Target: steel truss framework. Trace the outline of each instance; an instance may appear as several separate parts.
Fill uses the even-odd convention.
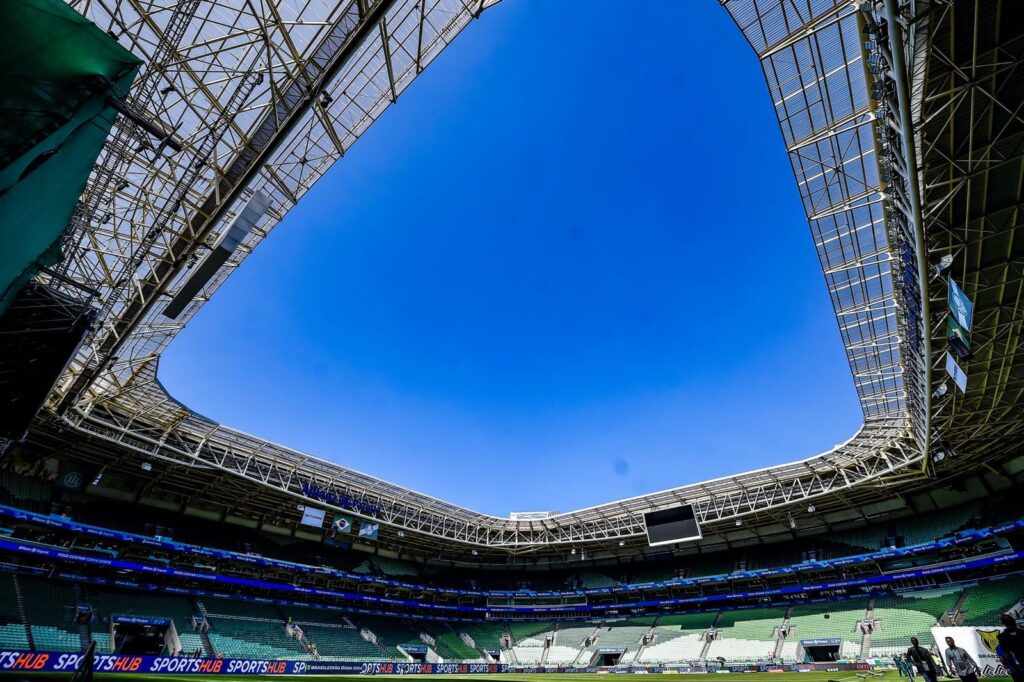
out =
[[[160,353],[197,310],[313,184],[461,30],[492,3],[475,0],[197,0],[163,6],[141,0],[76,0],[72,4],[148,62],[130,98],[132,106],[160,124],[182,145],[181,153],[164,148],[121,119],[99,161],[75,222],[64,276],[99,292],[104,322],[77,356],[51,398],[52,416],[85,437],[195,472],[216,472],[278,494],[276,512],[293,514],[304,483],[359,503],[362,513],[398,531],[461,544],[514,552],[582,542],[633,540],[643,535],[643,511],[691,502],[705,526],[783,522],[797,504],[846,505],[845,497],[921,468],[928,450],[929,361],[906,340],[920,334],[896,290],[891,239],[895,206],[883,189],[876,101],[869,92],[871,47],[861,38],[866,17],[848,2],[830,0],[727,0],[723,3],[759,56],[807,214],[865,416],[865,424],[854,437],[829,452],[801,461],[531,521],[513,521],[473,512],[208,421],[170,398],[155,378]],[[161,310],[246,198],[257,189],[271,197],[271,208],[229,261],[177,321],[162,317]]]
[[[946,392],[936,401],[935,426],[947,457],[936,468],[950,470],[970,463],[994,466],[1009,452],[1024,452],[1024,365],[1021,360],[1024,325],[1024,31],[1024,6],[1004,0],[956,2],[934,0],[920,20],[927,22],[927,67],[915,72],[915,97],[912,108],[922,164],[923,220],[931,254],[953,256],[953,267],[934,278],[933,295],[936,305],[945,309],[946,276],[952,277],[975,303],[975,316],[971,332],[971,357],[958,360],[968,375],[968,392],[962,393],[948,379]],[[932,316],[933,337],[946,337],[945,316]],[[934,354],[934,373],[944,377],[945,352]]]

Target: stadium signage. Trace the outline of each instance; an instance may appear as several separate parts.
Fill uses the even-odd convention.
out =
[[[252,659],[225,658],[221,659],[112,654],[95,656],[94,671],[108,673],[147,673],[213,675],[360,674],[368,675],[387,674],[475,674],[508,672],[505,664],[340,662],[302,661],[275,661]],[[0,672],[72,672],[78,669],[86,656],[80,653],[33,652],[0,650]]]
[[[842,638],[818,638],[814,639],[804,639],[800,640],[800,644],[805,648],[809,647],[824,646],[839,646],[842,642]]]
[[[660,582],[639,583],[609,588],[593,588],[581,590],[532,592],[526,595],[512,591],[483,591],[450,589],[419,585],[324,567],[316,567],[270,558],[196,546],[164,539],[159,539],[77,523],[69,519],[30,512],[0,504],[0,516],[91,536],[174,550],[199,555],[342,578],[354,581],[413,589],[433,594],[448,594],[497,597],[530,596],[534,597],[599,594],[619,594],[666,587],[724,583],[730,580],[792,574],[808,570],[828,569],[872,561],[908,556],[978,540],[1024,527],[1024,518],[989,528],[962,532],[956,537],[899,548],[887,548],[870,553],[837,559],[805,562],[791,567],[755,570],[723,575],[694,578],[678,578]]]
[[[998,633],[1002,631],[1003,627],[969,627],[965,626],[949,627],[936,626],[930,629],[939,650],[940,655],[944,661],[947,648],[945,641],[946,636],[953,638],[957,646],[964,648],[980,668],[982,677],[1004,677],[1008,675],[1007,670],[997,654],[998,644]]]
[[[362,501],[354,498],[346,494],[339,494],[324,490],[311,483],[302,483],[301,488],[302,494],[309,498],[314,499],[335,506],[355,511],[374,516],[379,515],[380,509],[374,505]]]
[[[967,331],[971,330],[973,318],[973,304],[964,293],[952,278],[948,279],[948,304],[953,315],[961,327]]]
[[[69,562],[75,562],[166,576],[194,578],[205,582],[247,586],[285,592],[337,598],[364,603],[413,607],[436,611],[476,613],[557,612],[565,609],[561,606],[541,607],[493,607],[437,604],[316,588],[299,587],[294,585],[224,575],[203,573],[82,554],[58,548],[21,541],[13,541],[0,538],[0,549]],[[986,557],[922,569],[917,569],[889,574],[805,585],[797,585],[778,588],[661,600],[649,600],[603,605],[571,606],[573,611],[603,612],[611,609],[636,608],[711,603],[743,599],[796,594],[805,592],[888,584],[900,580],[960,572],[1024,559],[1024,550],[993,557]]]
[[[112,622],[119,623],[158,627],[170,625],[172,619],[164,618],[148,617],[116,614],[111,617]]]

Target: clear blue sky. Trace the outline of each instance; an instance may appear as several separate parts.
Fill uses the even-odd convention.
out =
[[[466,29],[252,255],[171,346],[161,363],[160,376],[172,394],[210,418],[483,512],[572,509],[817,454],[853,434],[862,417],[788,161],[757,61],[718,1],[624,3],[505,0]]]

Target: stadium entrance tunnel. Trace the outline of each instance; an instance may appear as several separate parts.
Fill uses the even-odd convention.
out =
[[[610,667],[619,665],[626,651],[625,647],[618,649],[599,649],[590,665],[601,667]]]
[[[832,662],[837,661],[840,657],[841,639],[814,640],[801,642],[805,657],[805,662]]]

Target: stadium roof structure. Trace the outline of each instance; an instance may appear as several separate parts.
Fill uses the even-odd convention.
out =
[[[297,505],[311,503],[380,521],[382,545],[464,557],[564,556],[577,545],[610,555],[644,551],[643,512],[692,503],[708,541],[742,542],[907,508],[909,495],[975,471],[978,486],[1004,487],[1021,469],[1024,372],[1020,358],[1024,249],[1019,233],[1022,171],[1022,45],[1020,8],[1010,1],[722,0],[760,60],[828,287],[865,419],[857,434],[831,450],[803,460],[543,518],[503,519],[462,508],[213,422],[172,399],[156,379],[160,353],[247,255],[453,39],[497,0],[191,0],[160,4],[145,0],[72,0],[71,4],[146,62],[127,101],[139,117],[119,117],[70,226],[67,258],[51,284],[91,293],[101,321],[59,381],[29,440],[98,465],[103,473],[138,476],[139,459],[153,468],[134,498],[157,495],[179,510],[200,503],[218,506],[228,516],[295,525]],[[952,274],[977,305],[968,391],[962,395],[945,380],[945,278],[932,265],[944,254],[954,255]],[[263,195],[270,203],[241,243],[176,318],[163,313],[248,201]]]

